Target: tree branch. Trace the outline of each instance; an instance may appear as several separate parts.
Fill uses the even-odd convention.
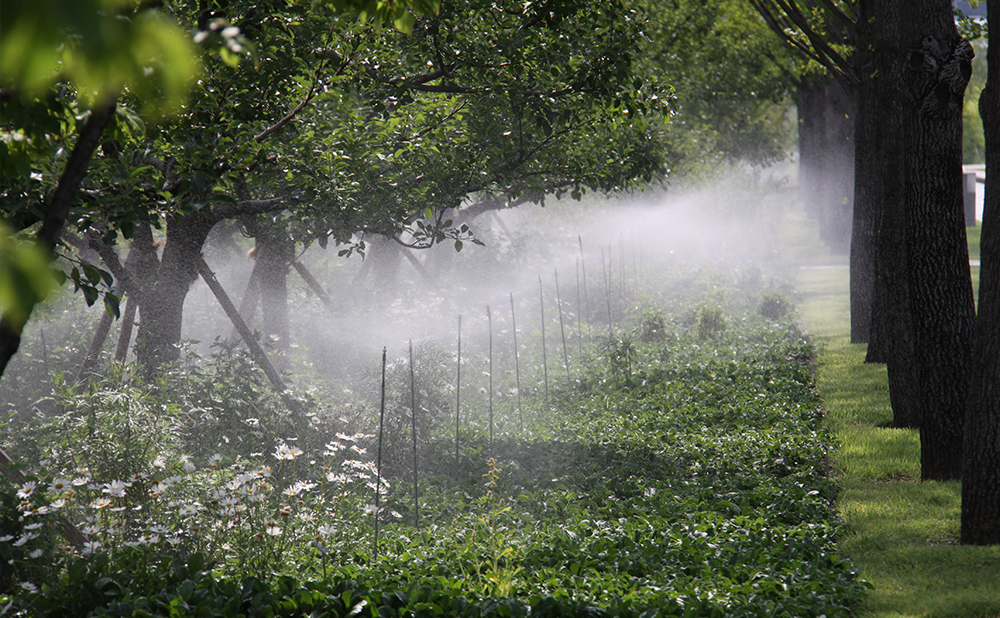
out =
[[[61,234],[71,206],[73,198],[88,168],[91,157],[98,144],[105,129],[117,107],[117,97],[112,97],[110,100],[93,108],[79,135],[61,176],[58,184],[48,204],[42,226],[37,235],[38,241],[49,250],[53,250]]]
[[[788,17],[808,39],[816,53],[826,60],[821,63],[833,72],[838,73],[849,79],[852,86],[857,82],[857,76],[851,63],[832,48],[812,26],[797,4],[794,4],[795,0],[772,0],[776,5],[783,10]]]
[[[235,218],[239,216],[261,214],[272,212],[283,209],[285,204],[289,202],[297,202],[297,197],[294,195],[262,199],[257,199],[243,200],[234,204],[228,203],[220,203],[214,207],[212,213],[216,218],[223,219]]]
[[[796,5],[791,5],[784,0],[749,0],[773,31],[787,43],[830,71],[837,79],[850,89],[857,85],[858,77],[854,68],[846,59],[830,47],[812,27]],[[808,39],[807,43],[790,34],[791,25],[783,22],[774,11],[774,8],[778,9],[783,17],[787,17],[802,34]]]
[[[144,305],[144,296],[142,290],[122,263],[116,251],[105,243],[96,230],[89,230],[87,233],[88,247],[98,253],[115,278],[122,286],[127,294],[133,298],[140,305]]]

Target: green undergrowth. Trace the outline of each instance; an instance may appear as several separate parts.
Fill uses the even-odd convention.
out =
[[[651,618],[655,616],[851,616],[859,608],[866,586],[837,548],[843,536],[829,464],[834,443],[827,430],[808,364],[815,351],[799,330],[783,287],[766,283],[758,272],[677,274],[662,291],[635,302],[637,308],[605,341],[596,341],[569,380],[553,384],[549,406],[531,414],[524,432],[502,434],[492,444],[482,432],[468,436],[457,460],[444,436],[419,445],[435,462],[420,480],[420,525],[414,525],[406,474],[394,478],[383,498],[377,551],[370,506],[345,486],[371,487],[372,466],[352,460],[359,482],[327,468],[345,453],[375,450],[370,436],[337,434],[338,442],[307,438],[323,420],[280,430],[306,432],[278,444],[273,455],[247,452],[232,463],[226,453],[192,461],[178,455],[196,439],[175,426],[165,471],[134,479],[158,496],[118,492],[108,479],[92,479],[92,528],[107,541],[84,556],[45,546],[48,573],[32,571],[14,530],[0,549],[14,552],[18,578],[5,578],[13,616],[214,616],[566,616]],[[22,494],[21,518],[55,488],[49,478],[33,489],[6,487]],[[135,512],[160,512],[159,499],[183,491],[163,512],[165,543]],[[93,425],[102,414],[93,402],[82,417]],[[68,496],[59,507],[67,515],[87,512],[85,504],[73,510]],[[94,505],[109,496],[118,513]],[[100,392],[87,401],[120,401]],[[148,395],[136,388],[127,392],[138,402]],[[170,474],[170,483],[153,483],[153,476]],[[136,455],[138,464],[156,454],[148,450]],[[161,408],[149,407],[151,424]],[[16,525],[8,508],[5,526]],[[268,423],[254,418],[254,431]],[[230,469],[250,469],[245,478]]]
[[[846,267],[800,270],[797,286],[803,297],[803,318],[817,349],[817,388],[827,410],[827,424],[840,446],[834,458],[837,483],[842,489],[838,503],[847,531],[840,548],[856,565],[862,577],[872,585],[860,615],[882,618],[959,618],[994,617],[1000,615],[1000,548],[959,547],[960,487],[958,483],[919,482],[919,434],[916,430],[891,428],[891,413],[884,365],[864,365],[865,346],[849,344],[848,271]]]

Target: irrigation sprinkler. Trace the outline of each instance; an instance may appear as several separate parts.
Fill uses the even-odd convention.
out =
[[[543,361],[543,373],[545,392],[545,404],[548,408],[549,398],[549,393],[547,367],[547,349],[545,337],[544,297],[541,276],[539,276],[541,326]]]
[[[490,306],[486,305],[486,312],[488,320],[489,338],[489,389],[488,393],[489,405],[489,417],[490,447],[492,452],[494,437],[494,425],[493,402],[493,349],[492,326],[492,318]]]
[[[459,459],[460,405],[461,367],[461,313],[458,317],[457,359],[456,382],[456,419],[455,434],[456,456],[455,454],[456,473],[458,469]]]
[[[519,425],[519,431],[523,431],[523,418],[521,404],[521,389],[520,380],[519,357],[517,339],[516,319],[513,296],[510,292],[510,299],[512,318],[512,327],[514,347],[515,370],[517,398],[517,405]]]
[[[386,349],[384,346],[382,357],[381,382],[381,393],[380,414],[379,431],[377,451],[376,474],[375,499],[375,513],[374,560],[378,561],[380,500],[381,462],[384,428],[386,380]]]
[[[613,329],[611,307],[610,276],[609,272],[611,267],[610,260],[610,245],[609,248],[609,254],[607,260],[607,268],[603,267],[606,263],[603,247],[601,251],[602,263],[602,273],[604,277],[606,301],[607,305],[609,329],[609,339],[613,337]]]
[[[411,383],[411,415],[412,437],[413,477],[413,482],[415,527],[419,528],[419,506],[418,483],[417,439],[417,430],[416,415],[417,411],[416,402],[415,376],[413,356],[413,351],[412,338],[409,341],[409,363]]]
[[[560,291],[559,286],[557,269],[554,269],[557,300],[557,305],[559,313],[559,319],[564,359],[564,364],[568,380],[570,379],[568,355],[566,340]]]

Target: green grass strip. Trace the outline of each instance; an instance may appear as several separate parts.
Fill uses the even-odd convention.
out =
[[[827,413],[829,428],[840,444],[834,464],[842,492],[838,507],[849,531],[841,545],[842,554],[854,562],[862,577],[872,584],[862,615],[883,618],[916,617],[1000,617],[1000,547],[959,547],[960,483],[919,482],[919,437],[917,431],[892,428],[885,367],[863,364],[866,346],[849,344],[849,275],[844,259],[831,257],[827,267],[800,268],[796,280],[802,297],[802,318],[818,350],[817,385]],[[800,231],[793,243],[803,238]],[[816,265],[815,250],[810,257]],[[797,224],[809,226],[801,218]]]

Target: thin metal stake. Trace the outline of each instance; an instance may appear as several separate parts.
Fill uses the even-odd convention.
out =
[[[549,394],[547,368],[547,350],[545,338],[544,296],[543,293],[541,276],[539,276],[540,299],[541,315],[541,330],[542,340],[543,362],[543,371],[545,391],[545,405],[548,406],[549,400]]]
[[[564,355],[564,364],[568,381],[570,377],[568,355],[562,308],[561,297],[559,286],[557,269],[554,269],[557,300],[557,304],[559,312],[559,319],[563,351]]]
[[[593,341],[593,336],[590,311],[589,310],[589,305],[584,256],[583,252],[582,237],[578,234],[578,240],[580,248],[580,264],[583,281],[583,308],[588,326],[588,336],[591,342]]]
[[[513,295],[510,292],[510,298],[512,317],[512,326],[514,345],[515,371],[516,377],[517,403],[519,426],[519,430],[523,431],[523,418],[521,404],[521,393],[520,376],[516,321]]]
[[[455,434],[456,456],[456,473],[458,469],[459,457],[460,407],[461,368],[461,313],[458,317],[458,335],[457,358],[456,389],[456,425]]]
[[[609,334],[609,338],[613,338],[612,312],[611,307],[610,275],[609,272],[611,268],[610,259],[610,245],[609,248],[609,255],[607,261],[605,259],[603,247],[601,251],[602,257],[602,273],[604,276],[607,310],[608,310]],[[603,268],[606,262],[608,268]]]
[[[581,297],[580,264],[580,258],[577,258],[576,263],[576,281],[577,303],[577,317],[578,335],[579,357],[580,361],[582,361],[583,355],[583,337],[582,328],[583,308],[581,304]]]
[[[409,342],[409,360],[411,384],[411,415],[412,437],[413,475],[413,480],[415,527],[419,528],[419,510],[418,477],[417,442],[417,427],[416,416],[417,412],[416,401],[415,376],[412,339]]]
[[[492,451],[494,439],[494,426],[493,403],[493,349],[492,326],[492,318],[490,306],[486,305],[486,311],[488,319],[489,337],[489,389],[488,393],[489,399],[489,420],[490,442],[490,448]]]
[[[386,349],[384,346],[382,357],[381,390],[380,418],[379,429],[379,435],[377,451],[376,476],[375,499],[375,511],[374,515],[375,519],[374,556],[375,561],[378,561],[379,536],[380,492],[382,449],[384,430],[385,400]]]
[[[620,235],[619,244],[620,283],[620,295],[622,307],[625,307],[626,272],[625,244],[623,235]]]

